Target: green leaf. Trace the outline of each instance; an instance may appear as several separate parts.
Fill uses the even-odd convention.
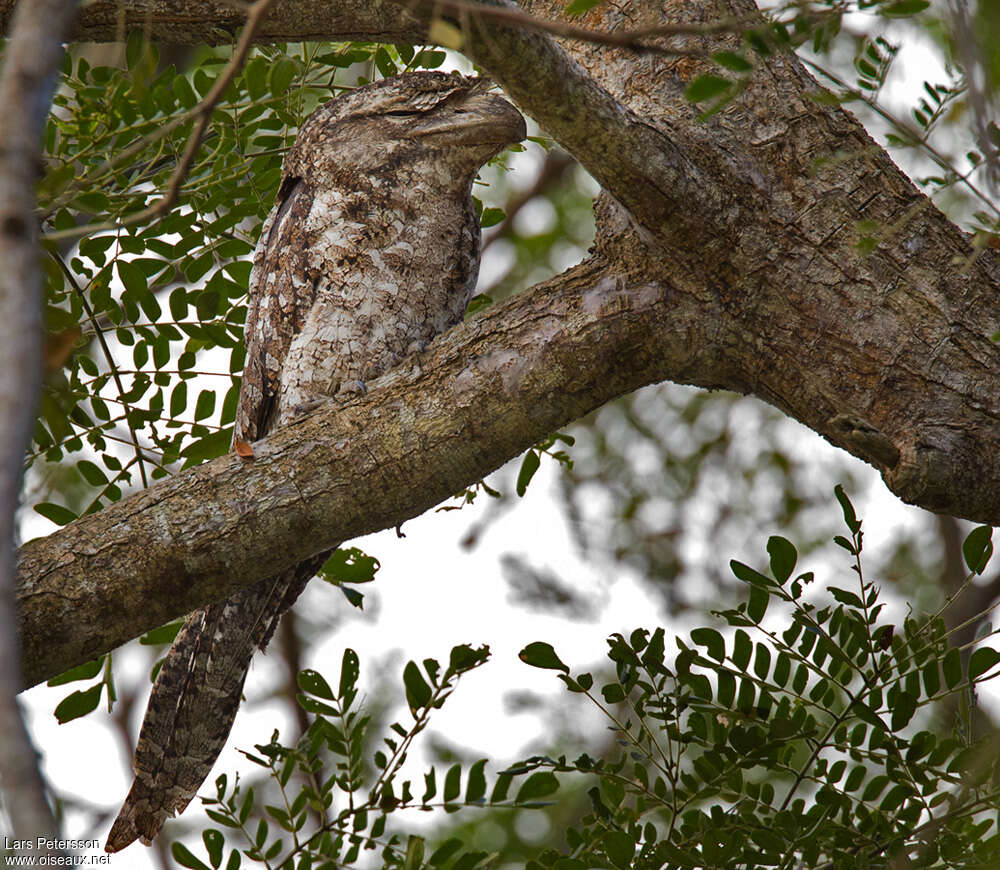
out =
[[[490,646],[472,647],[467,644],[459,644],[452,648],[449,655],[449,669],[452,673],[461,674],[480,666],[487,661],[490,655]],[[428,662],[433,660],[425,660],[425,668]]]
[[[739,73],[745,73],[753,70],[753,64],[748,61],[744,56],[730,51],[720,51],[712,55],[713,59],[720,65],[729,70]]]
[[[565,14],[571,16],[577,16],[582,15],[603,2],[605,0],[571,0],[565,8]]]
[[[631,868],[635,854],[635,843],[632,837],[624,831],[610,831],[601,838],[601,845],[613,865],[620,868]]]
[[[494,303],[494,298],[486,294],[476,294],[470,301],[466,309],[465,316],[468,317],[472,316],[478,312],[487,308]]]
[[[404,668],[403,677],[407,702],[410,710],[415,716],[417,710],[427,706],[432,696],[432,691],[414,661],[409,661]]]
[[[435,850],[428,861],[428,864],[433,867],[439,867],[444,865],[444,863],[463,847],[463,841],[457,838],[450,838]]]
[[[228,452],[232,441],[233,431],[231,426],[198,439],[185,447],[180,454],[185,460],[182,467],[186,469],[222,455]]]
[[[92,661],[82,664],[70,669],[56,677],[49,680],[46,685],[51,686],[60,686],[74,681],[91,679],[99,673],[104,666],[105,660],[105,656],[102,656]]]
[[[424,776],[425,780],[425,791],[422,797],[421,802],[425,804],[429,802],[437,794],[436,775],[436,770],[432,767]]]
[[[837,499],[841,505],[845,522],[852,533],[855,534],[861,529],[861,523],[857,519],[854,509],[842,486],[843,485],[837,484],[834,491]]]
[[[201,390],[197,398],[194,416],[196,420],[200,421],[209,417],[214,413],[216,398],[214,390]]]
[[[986,525],[977,527],[971,531],[965,539],[962,546],[963,556],[970,571],[981,576],[993,552],[991,539],[992,533],[992,528]]]
[[[516,486],[516,491],[518,496],[523,497],[533,476],[538,469],[540,464],[540,459],[538,453],[533,450],[529,450],[524,456],[517,479]]]
[[[561,670],[568,675],[570,669],[561,661],[551,645],[544,642],[534,642],[529,644],[519,652],[519,659],[529,665],[537,668]]]
[[[970,658],[968,670],[970,682],[976,679],[988,671],[1000,662],[1000,652],[990,647],[981,647],[973,652]]]
[[[379,560],[366,554],[361,550],[355,547],[337,548],[324,565],[319,572],[327,582],[360,584],[373,581],[376,574],[381,567]]]
[[[775,587],[774,581],[741,562],[737,560],[730,560],[730,567],[734,575],[740,580],[744,582],[765,587]]]
[[[704,74],[695,78],[687,87],[684,94],[685,99],[693,103],[701,102],[724,93],[729,89],[731,83],[728,79],[712,74]]]
[[[54,714],[59,722],[63,724],[92,712],[99,703],[104,683],[100,682],[86,690],[73,692],[61,701],[55,709]]]
[[[491,804],[497,804],[506,801],[510,785],[513,779],[511,775],[507,773],[500,773],[495,783],[489,799]]]
[[[77,469],[86,482],[92,486],[104,486],[108,482],[106,476],[102,470],[92,462],[85,460],[81,460],[77,462]]]
[[[148,293],[148,288],[146,275],[138,266],[131,262],[120,259],[116,261],[118,275],[125,288],[137,298]]]
[[[490,207],[484,209],[481,216],[481,228],[486,229],[502,222],[506,217],[505,213],[501,208]]]
[[[622,702],[626,698],[624,690],[620,684],[614,683],[609,683],[602,687],[601,692],[606,702],[610,704],[614,704]]]
[[[553,773],[546,771],[536,771],[521,786],[515,799],[515,803],[524,803],[551,794],[557,790],[559,785],[557,778]]]
[[[836,601],[843,604],[860,609],[865,606],[859,596],[852,592],[835,587],[827,587],[827,591],[833,596]]]
[[[713,629],[705,627],[700,627],[693,630],[690,635],[693,642],[701,646],[706,646],[708,655],[721,663],[725,658],[725,644],[722,635],[717,631]]]
[[[447,58],[446,53],[442,51],[423,49],[417,57],[417,65],[423,68],[430,69],[436,69],[442,65]]]
[[[345,699],[354,691],[360,672],[360,664],[358,655],[354,650],[348,647],[344,651],[342,659],[341,674],[339,685],[339,695],[341,699]]]
[[[294,62],[287,58],[282,58],[272,65],[269,78],[270,89],[273,96],[280,97],[284,95],[288,90],[297,73],[296,66]]]
[[[254,803],[254,790],[252,787],[247,789],[245,796],[239,810],[239,820],[240,824],[245,824],[253,809]]]
[[[953,689],[962,681],[962,671],[960,653],[956,647],[948,650],[942,662],[942,671],[944,676],[945,682],[949,689]]]
[[[471,803],[480,801],[485,797],[486,789],[486,783],[484,770],[487,759],[484,758],[477,761],[470,767],[467,778],[467,783],[465,801]]]
[[[891,728],[893,732],[898,731],[907,725],[912,718],[917,708],[917,698],[908,692],[904,691],[900,691],[896,698],[892,711],[891,722]]]
[[[770,600],[770,596],[767,591],[759,586],[753,585],[750,589],[750,594],[747,606],[747,615],[753,622],[758,623],[762,620],[765,614]]]
[[[857,554],[854,545],[848,539],[841,535],[835,535],[833,539],[834,543],[846,550],[853,555]]]
[[[202,832],[203,841],[206,847],[212,866],[216,868],[220,866],[222,861],[224,842],[224,836],[217,830],[209,828]]]
[[[183,619],[178,619],[150,631],[141,636],[139,640],[140,644],[145,645],[161,645],[173,642],[180,630],[183,624]]]
[[[380,47],[376,52],[374,59],[376,67],[384,78],[388,78],[394,76],[398,71],[395,63],[385,47]]]
[[[68,508],[53,503],[44,502],[34,505],[34,511],[57,525],[64,526],[78,518],[77,515]]]
[[[403,870],[419,870],[423,866],[423,862],[425,849],[425,842],[424,838],[409,834],[403,867]]]
[[[176,384],[171,393],[169,408],[170,417],[176,419],[182,416],[187,406],[187,382],[182,380]]]
[[[295,697],[300,707],[307,712],[322,715],[336,715],[338,711],[331,705],[308,696],[300,693]]]
[[[174,841],[171,845],[171,853],[173,857],[181,866],[195,870],[211,870],[211,868],[191,853],[190,850],[179,841]]]
[[[863,722],[876,728],[881,731],[885,731],[885,725],[874,711],[866,703],[859,701],[855,701],[850,708],[852,713]]]
[[[909,17],[925,10],[930,6],[929,0],[896,0],[896,2],[880,6],[877,11],[879,15],[890,17]]]
[[[770,567],[773,575],[779,584],[784,584],[793,572],[797,561],[797,551],[793,544],[782,536],[771,536],[767,543],[767,551],[770,557]]]
[[[456,763],[450,767],[445,776],[445,780],[442,793],[443,800],[446,802],[452,802],[461,794],[461,763]]]
[[[770,669],[771,659],[771,651],[765,644],[759,643],[756,646],[756,653],[754,659],[754,672],[759,679],[766,680]]]
[[[734,635],[731,655],[731,659],[736,666],[740,671],[745,672],[748,666],[752,653],[752,643],[747,632],[742,629],[738,629]]]
[[[300,689],[304,692],[311,695],[328,700],[333,700],[334,696],[333,692],[325,678],[317,671],[310,669],[304,669],[299,671],[297,678],[297,682]]]

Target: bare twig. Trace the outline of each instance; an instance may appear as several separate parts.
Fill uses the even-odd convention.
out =
[[[991,194],[995,196],[1000,192],[1000,169],[998,165],[998,149],[992,142],[988,132],[991,96],[988,86],[985,62],[983,56],[983,45],[973,28],[966,0],[949,0],[955,44],[965,70],[968,100],[972,109],[973,121],[977,143],[984,156],[986,167],[985,178]]]
[[[0,117],[5,118],[0,150],[0,314],[0,344],[3,348],[6,374],[0,381],[0,781],[4,794],[4,805],[17,839],[53,838],[58,830],[47,800],[35,753],[15,696],[22,684],[14,590],[15,564],[15,519],[22,479],[22,463],[35,421],[35,410],[42,379],[41,275],[39,265],[34,186],[40,161],[41,134],[46,120],[56,76],[63,54],[62,42],[68,35],[75,17],[76,4],[62,0],[36,0],[18,3],[0,71]],[[51,851],[45,848],[30,853],[36,859]]]
[[[298,618],[294,611],[289,611],[278,625],[278,640],[281,653],[287,672],[277,692],[287,702],[298,729],[297,739],[306,733],[309,727],[309,719],[304,708],[298,702],[298,691],[297,677],[299,672],[303,667],[302,642],[298,633]]]
[[[494,20],[516,25],[526,30],[551,34],[555,36],[657,54],[686,56],[705,53],[651,44],[642,40],[683,35],[708,35],[730,32],[738,32],[755,23],[735,17],[725,17],[709,23],[674,23],[645,28],[617,31],[598,31],[560,21],[539,18],[525,13],[513,7],[488,5],[470,0],[424,0],[422,5],[431,7],[437,12],[446,10],[483,19]]]
[[[216,105],[242,65],[253,44],[254,37],[274,0],[258,0],[249,7],[248,17],[232,57],[215,82],[211,90],[192,111],[167,123],[171,130],[194,116],[196,120],[180,159],[172,174],[162,197],[144,209],[118,221],[84,225],[46,234],[46,240],[55,240],[78,237],[98,232],[152,221],[168,213],[176,203],[182,186],[191,168]],[[145,145],[145,139],[132,148]]]

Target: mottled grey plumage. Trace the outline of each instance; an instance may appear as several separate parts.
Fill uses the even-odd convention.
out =
[[[525,136],[523,117],[501,97],[488,93],[485,81],[450,74],[419,72],[372,84],[323,105],[306,121],[285,161],[283,181],[275,205],[262,230],[250,280],[250,304],[246,328],[247,354],[234,437],[251,442],[294,416],[297,408],[317,398],[358,393],[362,385],[461,320],[478,272],[480,233],[470,191],[477,170],[496,153]],[[282,615],[330,553],[322,552],[306,562],[190,615],[179,633],[154,686],[135,755],[135,782],[107,839],[107,851],[119,851],[137,838],[148,844],[168,817],[184,809],[211,769],[228,736],[254,650],[265,647]]]

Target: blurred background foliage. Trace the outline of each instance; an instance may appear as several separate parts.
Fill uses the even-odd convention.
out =
[[[272,206],[284,154],[302,121],[320,103],[345,89],[412,68],[470,68],[464,60],[433,45],[420,48],[362,43],[259,45],[226,88],[174,206],[150,215],[168,190],[201,101],[231,57],[232,47],[194,49],[153,45],[134,32],[122,44],[70,46],[46,135],[46,170],[39,186],[46,278],[46,379],[33,445],[28,457],[26,505],[55,525],[98,509],[136,488],[228,451],[243,361],[242,332],[252,251],[264,218]],[[880,483],[868,468],[757,400],[669,384],[645,388],[576,422],[571,466],[560,474],[553,510],[562,511],[587,559],[603,565],[610,585],[621,571],[652,585],[661,601],[663,618],[699,613],[730,600],[734,584],[708,555],[753,550],[769,532],[780,529],[804,557],[830,540],[840,519],[830,510],[830,491],[840,481],[856,498]],[[964,19],[949,3],[829,1],[770,4],[776,41],[797,50],[834,98],[869,124],[869,130],[941,208],[974,235],[976,244],[997,246],[999,130],[990,118],[1000,78],[1000,18],[995,3],[975,4]],[[485,207],[480,305],[520,292],[584,258],[592,242],[594,181],[542,131],[486,169],[475,191]],[[952,519],[910,511],[880,564],[869,564],[871,572],[916,605],[935,608],[963,577],[960,543],[966,527]],[[583,788],[549,811],[458,815],[440,836],[458,835],[492,850],[501,844],[515,866],[593,807]],[[503,565],[515,601],[575,619],[601,605],[571,581],[512,554]],[[116,682],[110,656],[67,676],[63,682],[90,681],[66,698],[60,719],[85,715],[105,698],[126,745],[127,721],[144,682],[122,688]],[[288,700],[303,729],[307,725],[294,699],[302,647],[333,627],[289,616],[276,643],[288,665],[285,683],[274,691]],[[514,504],[516,467],[499,471],[489,483],[500,495],[470,529],[463,543],[473,549]],[[579,741],[582,723],[549,709],[545,750]],[[997,594],[997,581],[983,580],[956,614],[957,625],[984,609]],[[748,39],[746,53],[751,70],[722,65],[719,76],[737,89],[741,75],[750,75],[759,45]],[[173,634],[169,629],[147,637],[151,666]],[[443,762],[463,756],[461,748],[432,742],[434,757]],[[388,715],[377,691],[365,703],[375,720]],[[25,535],[43,533],[41,521],[25,514]],[[511,698],[512,705],[537,703],[536,698]],[[893,228],[866,228],[873,239]],[[582,13],[601,3],[575,4]]]

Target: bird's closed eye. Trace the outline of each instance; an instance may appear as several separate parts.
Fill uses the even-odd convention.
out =
[[[383,114],[390,117],[409,117],[418,113],[408,110],[397,110],[395,111],[388,111]]]

